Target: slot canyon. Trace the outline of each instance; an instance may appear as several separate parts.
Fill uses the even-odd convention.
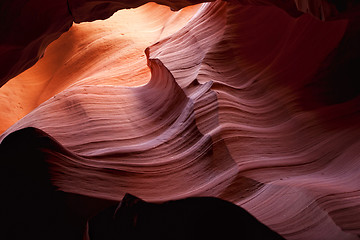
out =
[[[178,0],[156,0],[152,2],[140,0],[3,0],[0,4],[0,135],[1,202],[0,207],[2,221],[0,239],[72,239],[76,240],[117,239],[146,239],[150,232],[160,239],[208,239],[217,236],[222,240],[237,234],[233,239],[266,239],[257,235],[261,229],[277,239],[300,240],[360,240],[360,0],[234,0],[224,1]],[[189,230],[185,222],[196,215],[196,211],[178,222],[183,209],[207,209],[192,227],[202,229],[196,237],[162,236],[161,226],[156,226],[157,232],[149,225],[144,225],[149,231],[141,237],[127,236],[115,227],[116,237],[106,232],[99,239],[91,235],[94,231],[110,231],[104,222],[109,221],[121,210],[128,213],[126,200],[130,195],[132,200],[153,208],[141,211],[161,216],[160,224],[174,221],[183,234]],[[210,233],[218,224],[222,226],[220,235]],[[140,223],[143,218],[132,217],[132,224]],[[233,216],[246,219],[245,226]]]

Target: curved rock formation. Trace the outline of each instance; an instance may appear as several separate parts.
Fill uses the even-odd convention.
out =
[[[138,7],[148,2],[143,0],[132,1],[118,0],[106,1],[106,2],[90,0],[58,0],[50,2],[46,2],[43,0],[32,0],[28,1],[20,0],[16,2],[9,0],[4,0],[0,5],[0,19],[2,23],[0,27],[2,35],[0,35],[0,64],[2,67],[0,73],[0,87],[9,80],[30,67],[34,64],[43,56],[45,49],[48,45],[71,27],[73,21],[77,23],[109,18],[116,10]],[[355,13],[359,12],[359,5],[357,0],[261,0],[230,0],[249,5],[275,5],[285,10],[291,15],[296,16],[300,16],[300,11],[309,13],[323,20],[341,17],[341,12],[351,12],[355,8]],[[175,11],[187,6],[204,2],[210,2],[215,0],[184,0],[178,1],[156,0],[155,3],[166,5]]]
[[[357,80],[360,52],[358,45],[360,20],[355,1],[274,1],[252,1],[208,2],[173,13],[166,7],[152,4],[118,13],[108,20],[76,25],[47,48],[43,58],[32,68],[12,79],[0,89],[2,114],[0,155],[10,163],[15,141],[19,141],[19,149],[29,149],[37,154],[38,161],[46,163],[52,186],[64,192],[117,202],[128,192],[148,201],[165,201],[194,196],[214,196],[230,201],[244,208],[263,223],[287,239],[358,239],[360,234],[360,184],[358,180],[360,173],[360,85]],[[76,21],[108,18],[116,9],[133,7],[126,2],[114,1],[106,4],[89,1],[69,2],[67,6]],[[24,56],[35,49],[44,50],[51,34],[41,32],[42,39],[36,40],[41,46],[24,41],[19,45],[20,53],[4,66],[4,82],[25,69],[39,54]],[[160,2],[178,10],[191,2]],[[53,29],[58,37],[65,28],[51,28],[51,20],[44,29]],[[14,53],[12,48],[4,47],[6,54]],[[144,2],[131,2],[137,7]],[[15,35],[7,40],[10,46]],[[33,161],[31,153],[26,161]],[[312,14],[300,14],[298,10]],[[27,146],[26,141],[34,142]]]
[[[45,56],[32,68],[14,78],[1,88],[0,92],[3,115],[0,115],[0,132],[4,131],[43,102],[72,85],[110,85],[135,86],[145,84],[150,78],[150,72],[146,65],[146,58],[144,49],[176,31],[187,22],[196,11],[198,6],[188,8],[174,14],[166,7],[153,4],[148,4],[143,7],[131,10],[122,11],[106,21],[98,21],[91,23],[76,24],[46,49]],[[98,53],[101,48],[101,54]]]

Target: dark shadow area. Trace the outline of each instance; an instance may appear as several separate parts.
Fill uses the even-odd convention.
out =
[[[89,234],[90,240],[140,239],[170,239],[175,240],[194,239],[237,239],[266,240],[285,239],[260,222],[254,217],[242,208],[229,202],[217,198],[207,197],[197,197],[167,202],[159,204],[146,202],[134,196],[127,194],[117,208],[113,206],[103,211],[89,221]]]
[[[311,83],[305,86],[301,92],[302,104],[306,110],[310,110],[324,106],[339,104],[352,100],[360,96],[360,70],[360,47],[359,43],[360,39],[360,2],[355,1],[343,1],[345,2],[334,1],[341,10],[343,8],[348,11],[344,15],[340,15],[340,18],[345,17],[349,22],[345,34],[338,45],[321,64]],[[351,2],[354,6],[353,8],[349,8]]]
[[[53,150],[61,148],[46,133],[34,128],[26,128],[15,132],[6,137],[0,146],[0,174],[1,178],[0,183],[1,191],[0,210],[1,214],[0,239],[13,240],[33,239],[42,240],[82,240],[87,219],[115,202],[58,191],[56,187],[51,184],[47,161],[47,150]]]

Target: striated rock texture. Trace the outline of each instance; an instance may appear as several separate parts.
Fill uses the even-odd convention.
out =
[[[73,21],[77,23],[109,18],[116,10],[138,7],[148,2],[143,0],[113,0],[109,1],[87,0],[55,0],[50,2],[42,0],[19,0],[15,1],[11,0],[3,0],[0,4],[0,20],[2,24],[0,26],[0,64],[2,67],[0,70],[0,87],[9,80],[30,67],[42,57],[45,49],[48,45],[71,27]],[[299,16],[301,12],[309,13],[322,20],[342,17],[340,13],[345,12],[358,12],[358,0],[228,0],[247,5],[274,5],[283,9],[293,16]],[[181,0],[177,1],[163,0],[156,0],[155,3],[166,5],[175,11],[187,6],[203,2],[210,2],[215,0]]]
[[[360,63],[360,12],[356,1],[274,1],[256,0],[202,3],[173,13],[168,7],[150,3],[135,9],[120,11],[107,20],[72,25],[72,21],[79,22],[108,18],[118,9],[138,7],[146,1],[52,1],[48,7],[39,0],[16,6],[5,0],[0,9],[6,9],[4,35],[0,37],[1,80],[3,85],[0,89],[0,128],[3,132],[0,138],[0,155],[6,192],[2,206],[18,207],[17,196],[31,203],[50,199],[44,211],[41,204],[36,205],[46,218],[74,219],[77,235],[71,235],[72,229],[63,233],[81,240],[86,220],[111,202],[121,200],[127,192],[149,201],[159,202],[195,196],[214,196],[241,206],[263,223],[287,239],[359,239],[360,233],[360,110],[360,89],[358,68]],[[176,10],[199,1],[158,1]],[[10,234],[21,231],[15,220],[8,211],[6,216],[12,219],[5,229]],[[66,209],[65,213],[48,214],[56,205]],[[45,52],[44,57],[31,68],[19,75]],[[21,191],[22,181],[29,190],[30,195]],[[22,6],[21,14],[13,14]],[[39,182],[44,182],[44,186],[37,188]]]
[[[2,110],[4,114],[0,116],[0,132],[4,131],[18,120],[27,114],[43,102],[73,84],[78,85],[113,85],[131,86],[144,84],[150,80],[150,72],[146,64],[144,49],[176,31],[184,25],[197,10],[199,6],[185,9],[174,14],[166,7],[149,4],[137,9],[122,11],[106,21],[98,21],[91,23],[76,24],[60,38],[46,49],[46,56],[42,59],[32,68],[14,78],[0,89],[0,101],[3,106]]]

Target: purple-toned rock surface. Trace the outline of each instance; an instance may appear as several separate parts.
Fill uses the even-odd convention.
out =
[[[37,220],[44,224],[54,223],[44,235],[58,232],[62,227],[64,238],[82,239],[86,221],[110,204],[120,201],[127,192],[150,202],[160,202],[191,197],[210,196],[229,201],[243,208],[261,222],[287,239],[334,239],[360,239],[360,86],[359,82],[360,50],[360,13],[357,1],[261,0],[217,1],[197,4],[201,1],[156,1],[159,5],[142,1],[45,1],[41,0],[21,1],[5,0],[0,5],[0,110],[0,160],[4,193],[1,204],[9,220],[2,230],[11,239],[18,239],[35,234],[30,216],[38,213]],[[13,235],[28,225],[21,235]],[[65,224],[72,218],[74,225]]]

